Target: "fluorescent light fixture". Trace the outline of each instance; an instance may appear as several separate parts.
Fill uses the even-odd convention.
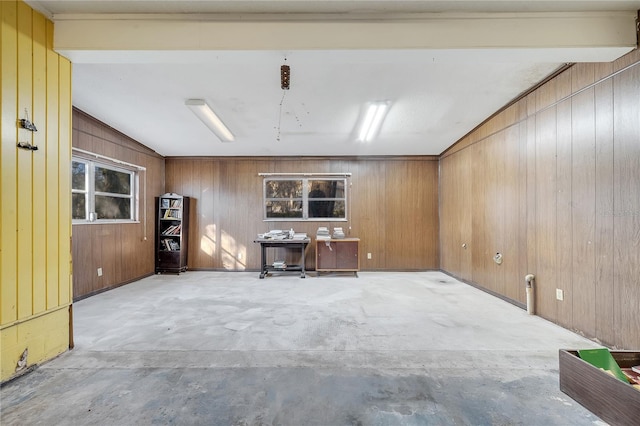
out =
[[[228,128],[224,124],[220,119],[207,104],[203,99],[188,99],[185,103],[202,122],[223,142],[233,142],[235,138]]]
[[[363,142],[370,142],[375,137],[381,126],[389,107],[389,102],[385,101],[375,102],[370,103],[359,128],[357,140]]]

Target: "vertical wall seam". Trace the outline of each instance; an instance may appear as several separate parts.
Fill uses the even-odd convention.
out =
[[[60,60],[58,58],[57,63],[57,81],[58,87],[56,103],[58,114],[58,125],[56,130],[57,134],[56,134],[58,149],[57,169],[59,177],[62,177],[61,163],[60,159],[61,151],[61,132],[60,119],[61,103],[60,99],[62,72]],[[59,201],[61,200],[61,192],[60,183],[58,180],[57,195],[58,204],[57,202],[58,215],[57,222],[58,268],[60,268],[63,254],[59,251],[61,234],[60,226],[61,228],[61,210],[60,212],[61,205]],[[57,305],[61,304],[61,288],[60,271],[58,271],[56,284],[58,288],[57,295]]]
[[[573,210],[574,212],[574,199],[575,189],[574,184],[575,180],[573,174],[573,166],[572,169],[570,183],[571,199],[570,197],[571,207],[570,223],[571,225],[571,259],[571,278],[572,290],[576,284],[575,280],[574,261],[573,261],[575,254],[575,246],[573,242],[575,234],[575,224]],[[573,164],[574,158],[574,148],[573,139],[575,132],[573,118],[570,124],[571,136],[572,142],[570,152],[571,163]],[[575,328],[575,310],[574,297],[572,297],[572,327]],[[572,119],[574,114],[574,106],[573,102],[574,98],[572,96],[570,106]]]
[[[612,166],[612,186],[615,187],[616,181],[616,175],[615,163],[616,155],[615,151],[616,147],[616,107],[616,88],[615,79],[613,77],[611,87],[611,136],[612,152],[611,156]],[[611,323],[614,331],[613,335],[614,345],[620,341],[617,314],[617,308],[618,294],[615,256],[612,256],[612,293],[614,294],[613,301]],[[616,191],[614,190],[611,197],[612,231],[612,251],[616,254],[616,225],[617,217],[615,213],[616,201]]]
[[[15,210],[15,217],[12,224],[14,229],[11,231],[15,233],[14,244],[14,253],[16,253],[14,259],[15,283],[14,281],[15,291],[15,297],[14,306],[15,312],[14,316],[15,321],[19,319],[19,281],[18,276],[19,267],[18,218],[18,197],[17,184],[19,176],[18,168],[19,162],[17,153],[16,152],[14,164],[14,177],[15,187],[16,187],[13,201]],[[14,108],[16,113],[14,117],[19,118],[19,96],[20,70],[18,58],[19,45],[18,36],[18,12],[17,5],[16,3],[14,28],[16,29],[15,44],[15,74],[16,78],[15,85],[15,101]],[[15,130],[14,130],[15,142],[18,142],[19,136],[17,125]]]
[[[570,325],[572,329],[575,329],[575,293],[574,286],[575,282],[574,277],[574,213],[573,215],[574,207],[574,187],[573,164],[574,158],[573,151],[574,145],[573,141],[574,137],[574,125],[573,117],[574,113],[573,104],[573,98],[571,98],[569,102],[570,115],[571,119],[569,124],[570,130],[570,150],[569,150],[571,169],[569,186],[570,190],[570,213],[569,217],[570,225],[570,234],[571,242],[570,246],[571,272],[570,274],[571,278],[571,289],[572,293],[570,298],[571,306],[571,312]],[[571,72],[573,75],[574,69],[573,67]]]
[[[559,108],[560,103],[556,103],[555,108],[555,145],[554,149],[555,157],[554,195],[555,199],[555,216],[554,221],[555,233],[555,237],[553,241],[555,253],[555,263],[554,267],[555,283],[556,288],[558,288],[558,258],[558,241],[557,239],[559,222],[558,219],[559,201],[558,188],[558,168],[559,164],[558,159],[559,131]],[[556,310],[555,315],[555,323],[561,323],[561,318],[563,319],[561,313],[564,314],[561,304],[555,303]],[[558,92],[558,88],[556,84],[555,93],[555,100],[557,102]]]
[[[593,294],[592,311],[593,319],[594,335],[598,338],[597,315],[597,290],[598,286],[597,273],[597,250],[598,246],[597,241],[597,190],[598,186],[597,177],[597,126],[598,122],[597,111],[597,106],[596,87],[592,88],[593,108],[593,125],[592,129],[593,145],[593,178],[594,184],[592,192],[593,200],[593,223],[592,227],[593,233],[593,239],[592,243],[593,247],[592,260]],[[594,80],[595,78],[595,69],[594,71]]]
[[[33,254],[36,245],[35,224],[36,222],[34,209],[36,205],[36,198],[34,182],[35,182],[35,168],[34,155],[37,155],[37,151],[32,151],[30,158],[31,177],[30,181],[31,205],[31,249],[32,255],[30,260],[31,264],[31,315],[35,315],[36,305],[36,280],[35,267],[36,263]],[[31,37],[30,41],[31,47],[31,88],[30,111],[30,118],[35,124],[35,90],[35,71],[34,50],[34,11],[30,8],[31,32]],[[31,145],[35,144],[34,140],[35,136],[31,133]]]

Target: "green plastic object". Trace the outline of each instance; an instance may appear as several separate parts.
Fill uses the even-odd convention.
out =
[[[577,350],[580,358],[599,368],[611,371],[615,377],[626,383],[630,383],[615,360],[607,348],[600,348],[598,349],[593,349]]]

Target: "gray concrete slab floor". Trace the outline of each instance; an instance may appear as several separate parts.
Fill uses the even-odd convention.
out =
[[[255,272],[189,272],[178,275],[157,275],[74,303],[75,348],[1,388],[1,424],[8,425],[143,425],[147,424],[208,425],[603,425],[601,421],[558,389],[558,350],[562,348],[591,348],[599,345],[439,272],[371,273],[301,277],[283,274],[260,280]]]

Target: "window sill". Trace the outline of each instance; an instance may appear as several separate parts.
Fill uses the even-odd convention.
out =
[[[92,222],[88,221],[72,221],[72,225],[109,225],[130,224],[138,224],[142,222],[135,220],[97,220]]]

